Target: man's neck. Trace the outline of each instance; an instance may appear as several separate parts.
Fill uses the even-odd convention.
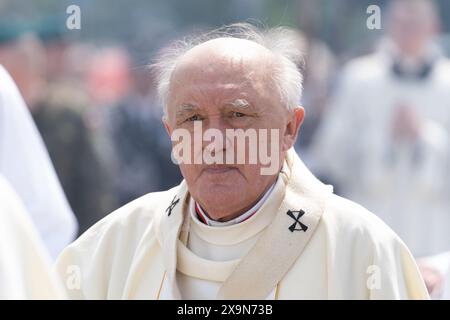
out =
[[[250,205],[243,209],[238,212],[223,218],[214,220],[210,216],[206,211],[202,209],[198,203],[195,203],[196,210],[199,217],[205,224],[218,226],[221,225],[230,225],[234,224],[239,223],[246,220],[256,213],[259,209],[264,203],[270,195],[276,183],[276,181],[269,185],[266,189],[258,199]]]

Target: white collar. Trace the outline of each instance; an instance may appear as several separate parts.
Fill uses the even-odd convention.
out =
[[[237,224],[248,219],[249,218],[258,211],[270,195],[272,192],[278,179],[277,179],[255,205],[244,213],[237,217],[229,221],[223,222],[216,221],[211,219],[206,215],[201,206],[197,204],[195,200],[189,202],[191,203],[190,210],[191,215],[194,219],[199,220],[195,208],[196,205],[202,216],[204,218],[207,225],[217,227],[223,227]]]

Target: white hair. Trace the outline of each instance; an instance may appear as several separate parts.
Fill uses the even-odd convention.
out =
[[[266,48],[274,54],[276,61],[274,68],[270,75],[279,94],[281,103],[285,105],[288,110],[292,110],[298,106],[301,98],[303,77],[300,69],[303,65],[303,60],[302,49],[303,45],[300,35],[292,29],[281,27],[270,29],[261,29],[249,23],[236,23],[193,37],[174,42],[166,48],[162,50],[160,55],[156,62],[150,67],[155,71],[158,87],[158,94],[167,116],[167,103],[170,92],[169,92],[171,77],[178,61],[186,52],[196,46],[213,39],[224,38],[238,38],[252,41]]]

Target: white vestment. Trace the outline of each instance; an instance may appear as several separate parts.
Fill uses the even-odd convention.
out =
[[[58,299],[64,297],[64,292],[52,267],[49,256],[25,210],[17,196],[0,174],[0,299]]]
[[[338,185],[340,193],[364,206],[377,215],[392,228],[405,242],[415,256],[427,256],[450,250],[450,234],[447,229],[450,224],[450,203],[448,195],[450,176],[450,61],[438,54],[428,77],[421,79],[399,79],[392,71],[392,56],[383,50],[375,54],[354,60],[344,69],[343,76],[336,93],[317,133],[313,147],[314,161],[316,165],[315,171],[327,176]],[[393,140],[393,122],[399,107],[411,108],[418,116],[420,123],[419,136],[416,142],[398,141]]]
[[[323,184],[312,175],[297,156],[294,150],[290,150],[277,183],[279,190],[274,192],[255,215],[243,223],[261,225],[252,227],[252,232],[259,231],[258,239],[247,248],[247,252],[240,258],[230,256],[228,261],[215,261],[202,258],[200,251],[192,252],[186,244],[191,236],[189,201],[190,195],[185,182],[169,191],[148,194],[119,209],[99,222],[63,251],[57,262],[57,268],[64,282],[73,275],[68,270],[74,266],[79,267],[80,287],[68,291],[69,297],[77,299],[182,299],[176,275],[180,273],[218,282],[220,287],[215,298],[231,299],[421,299],[429,297],[414,260],[404,243],[379,219],[361,207],[332,193],[332,188]],[[236,241],[233,239],[219,239],[224,233],[219,231],[217,236],[200,234],[204,229],[196,229],[195,234],[223,243]],[[252,238],[236,229],[235,236]]]
[[[0,65],[0,172],[9,183],[20,198],[51,255],[55,259],[62,250],[66,246],[74,239],[77,231],[77,223],[64,194],[42,140],[29,112],[15,84],[4,68]]]
[[[184,223],[182,240],[178,243],[177,254],[177,282],[182,298],[190,300],[197,299],[212,299],[216,297],[222,283],[233,270],[241,258],[245,256],[255,244],[264,230],[268,227],[274,218],[278,208],[281,204],[287,180],[286,175],[282,172],[276,182],[255,205],[236,219],[233,224],[228,224],[234,220],[226,222],[208,222],[211,226],[206,224],[199,219],[194,207],[194,200],[189,199],[189,216]],[[273,299],[276,290],[272,290],[269,298]]]

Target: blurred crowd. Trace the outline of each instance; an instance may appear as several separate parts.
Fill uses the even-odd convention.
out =
[[[374,43],[370,54],[345,61],[349,53],[337,55],[308,29],[298,30],[298,44],[305,53],[305,64],[298,66],[305,72],[304,92],[301,104],[306,108],[306,119],[300,131],[296,148],[302,158],[315,174],[335,187],[335,192],[358,202],[376,214],[397,232],[420,261],[430,290],[436,298],[446,296],[444,279],[450,267],[450,231],[450,198],[448,194],[450,179],[450,63],[438,41],[442,38],[440,12],[431,0],[393,0],[385,7],[383,35]],[[0,63],[9,73],[19,89],[45,144],[69,204],[77,219],[80,234],[112,210],[147,193],[170,188],[181,182],[181,174],[170,158],[171,143],[161,121],[162,109],[157,101],[153,76],[146,65],[134,60],[128,48],[120,45],[100,45],[69,40],[59,33],[43,35],[35,32],[18,31],[0,39]]]
[[[170,188],[181,181],[179,170],[170,160],[170,142],[161,121],[162,113],[156,102],[152,76],[146,66],[133,66],[126,49],[118,47],[100,48],[85,44],[68,43],[57,35],[43,40],[33,33],[25,33],[0,44],[0,62],[8,71],[17,85],[44,141],[66,195],[79,223],[80,234],[109,212],[130,201],[149,192]]]

